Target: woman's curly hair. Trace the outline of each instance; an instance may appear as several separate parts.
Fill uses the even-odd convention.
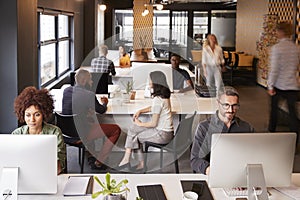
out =
[[[54,105],[53,107],[54,102],[51,95],[50,95],[48,90],[47,89],[43,89],[39,90],[32,86],[29,86],[24,89],[16,98],[14,102],[14,109],[19,122],[24,123],[25,121],[24,117],[26,109],[33,105],[38,108],[41,112],[43,116],[43,120],[46,121],[51,118],[51,117],[53,113]]]

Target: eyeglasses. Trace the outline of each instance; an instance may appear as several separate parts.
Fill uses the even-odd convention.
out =
[[[222,103],[219,101],[218,101],[220,105],[221,105],[223,109],[228,110],[231,106],[232,109],[236,110],[240,108],[240,104],[231,104],[233,105],[226,103]]]

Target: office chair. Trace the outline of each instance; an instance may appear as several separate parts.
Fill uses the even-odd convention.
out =
[[[174,161],[175,169],[176,173],[179,173],[178,156],[177,158],[178,153],[183,152],[187,151],[185,150],[190,149],[190,145],[192,144],[192,127],[195,115],[196,115],[196,110],[193,115],[190,117],[182,120],[179,124],[174,135],[174,136],[173,140],[168,143],[164,144],[160,144],[146,141],[144,144],[144,150],[145,154],[144,159],[144,171],[146,171],[147,165],[147,156],[149,147],[153,147],[161,149],[160,150],[160,169],[162,169],[163,155],[163,151],[165,150],[169,152],[172,152],[174,157]]]
[[[81,173],[83,173],[84,166],[85,152],[85,147],[80,138],[78,134],[78,132],[74,122],[74,117],[76,117],[76,115],[64,115],[60,113],[56,112],[55,113],[56,121],[56,125],[61,129],[63,136],[64,142],[68,145],[76,147],[79,149],[78,153],[80,169]],[[67,170],[67,162],[66,164],[66,172]]]
[[[71,86],[74,86],[75,84],[75,77],[76,73],[77,72],[73,71],[71,72],[70,73],[70,82]]]
[[[92,75],[92,79],[93,83],[92,88],[91,90],[97,94],[108,94],[108,84],[112,84],[111,75],[110,77],[109,73],[105,73],[93,72],[90,74]]]
[[[231,52],[229,51],[225,52],[224,50],[224,54],[225,66],[229,71],[229,72],[230,85],[233,85],[233,81],[234,71],[237,70],[239,61],[239,55],[235,52]],[[226,73],[224,71],[223,74],[223,79]]]

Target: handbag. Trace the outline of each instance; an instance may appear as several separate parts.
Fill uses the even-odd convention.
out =
[[[209,98],[212,97],[216,97],[216,89],[215,87],[211,87],[206,85],[206,81],[204,77],[201,76],[200,78],[203,79],[199,82],[200,83],[195,85],[195,93],[200,97],[205,97]]]

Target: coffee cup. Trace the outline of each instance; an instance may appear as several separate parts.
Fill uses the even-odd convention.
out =
[[[183,200],[197,200],[198,198],[198,194],[192,191],[188,191],[184,192],[183,196]]]

